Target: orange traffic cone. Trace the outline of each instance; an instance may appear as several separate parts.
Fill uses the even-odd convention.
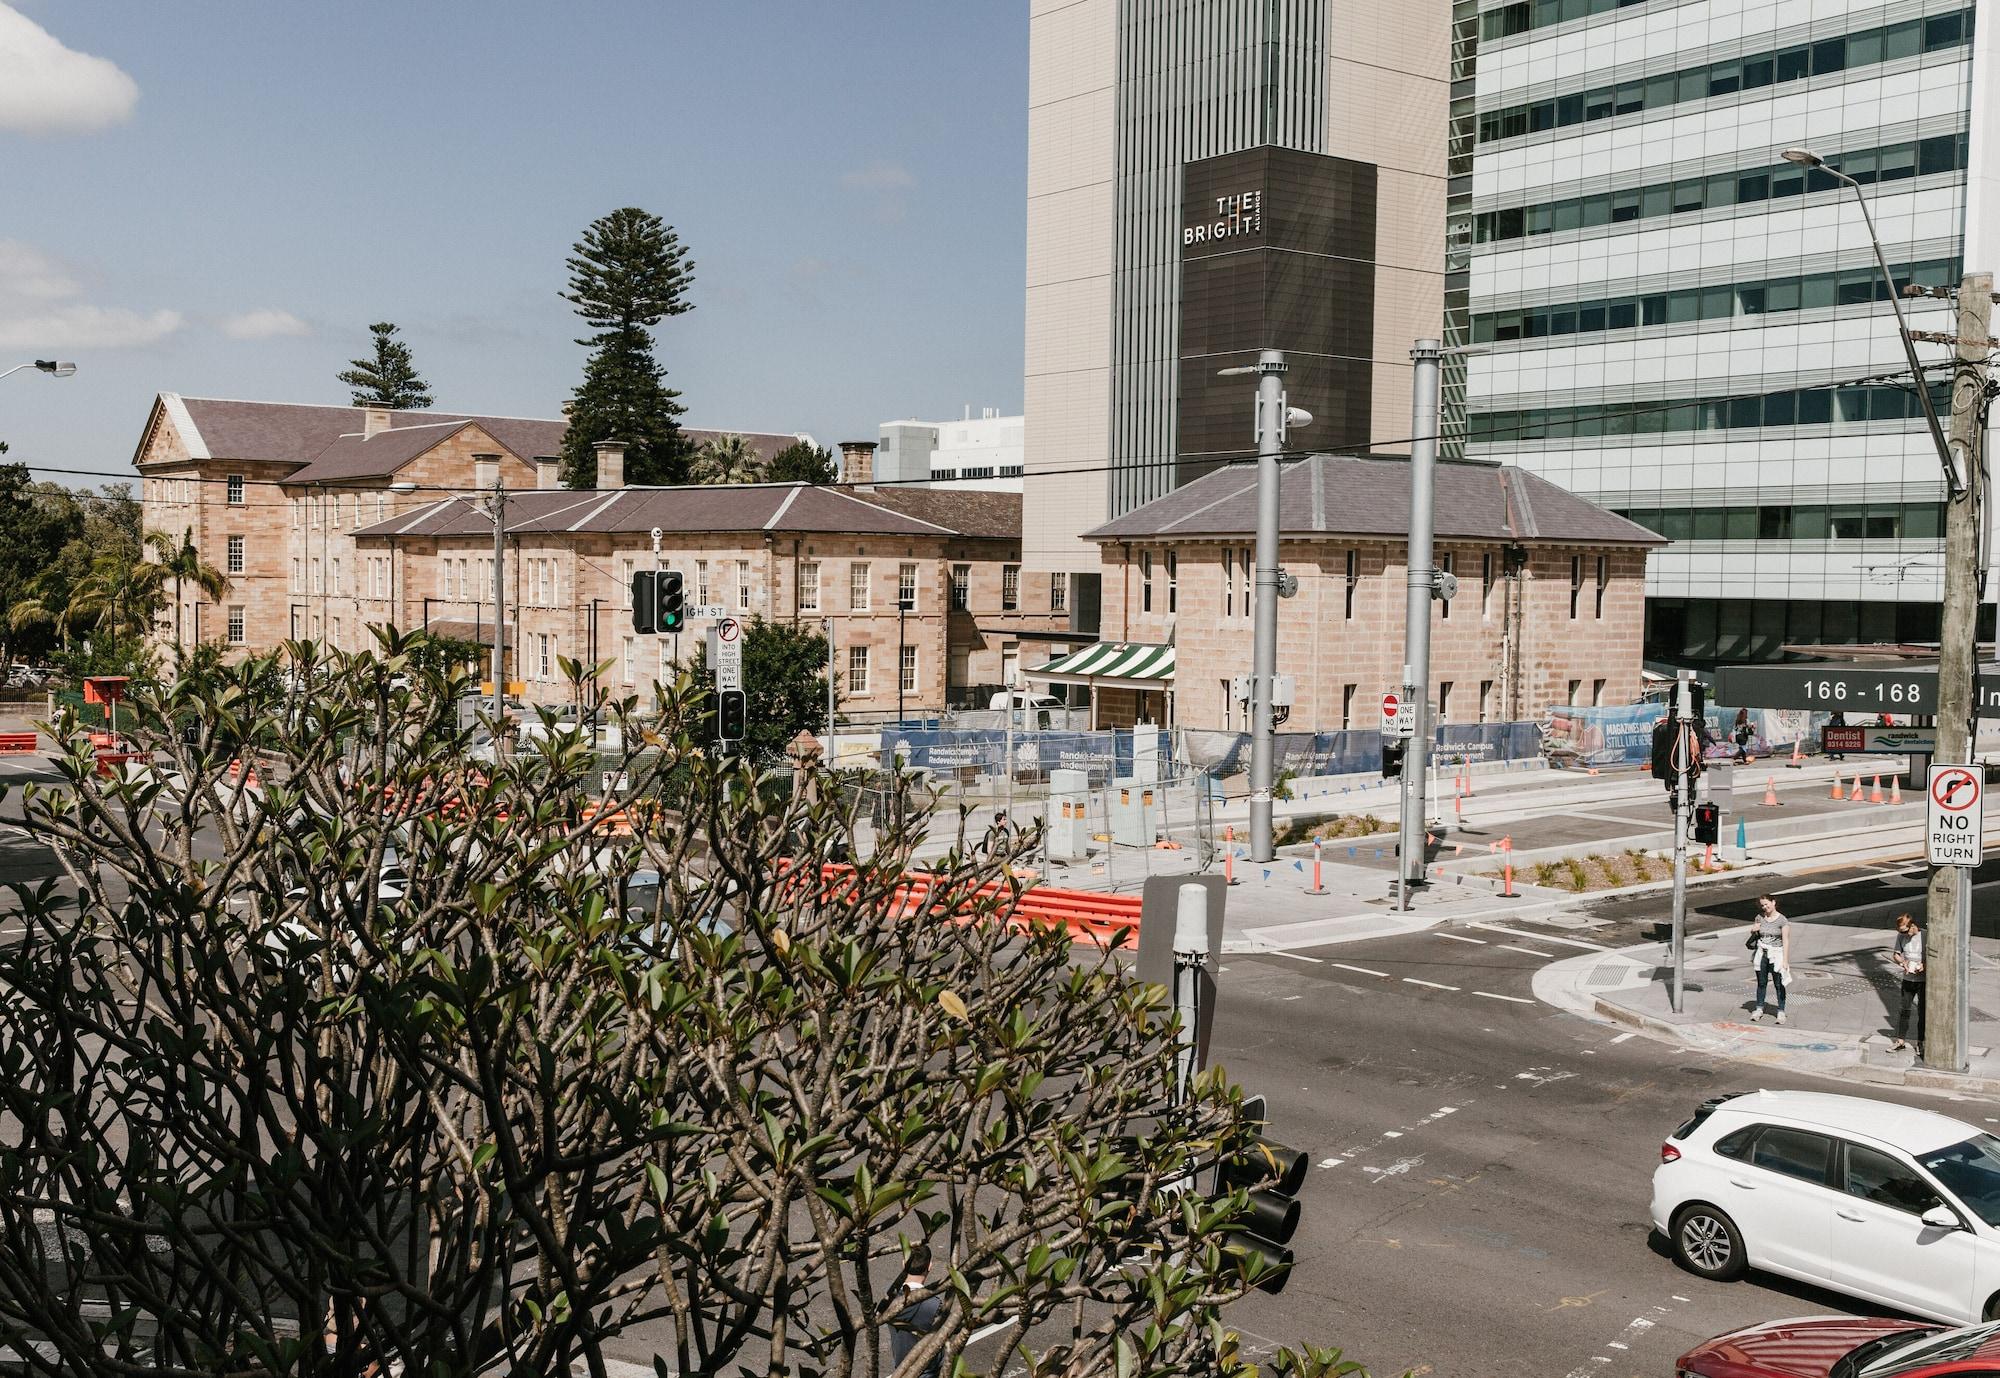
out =
[[[1843,799],[1843,785],[1837,772],[1831,787],[1831,800],[1838,801]]]
[[[1847,796],[1849,802],[1858,802],[1864,800],[1864,795],[1861,778],[1857,772]]]
[[[1767,785],[1762,804],[1766,807],[1773,807],[1780,806],[1780,801],[1775,790],[1774,777],[1767,777]]]
[[[1900,778],[1892,776],[1891,797],[1890,801],[1892,805],[1901,805],[1903,801],[1900,786]]]
[[[1872,787],[1869,797],[1869,802],[1876,804],[1885,803],[1885,798],[1880,785],[1880,778],[1879,774],[1872,778]]]
[[[1795,738],[1791,756],[1791,764],[1797,765],[1801,762],[1802,738]]]

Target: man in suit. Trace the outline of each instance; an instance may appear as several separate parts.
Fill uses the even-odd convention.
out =
[[[943,1307],[941,1296],[933,1295],[905,1306],[891,1321],[891,1352],[893,1364],[899,1366],[940,1323]],[[927,1244],[919,1242],[909,1252],[901,1285],[903,1293],[915,1293],[927,1287],[932,1266],[931,1250]],[[922,1371],[922,1378],[937,1378],[941,1370],[940,1358],[934,1356]]]

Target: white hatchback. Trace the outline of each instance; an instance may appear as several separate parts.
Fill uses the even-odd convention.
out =
[[[1684,1266],[1703,1277],[1729,1281],[1751,1265],[1918,1315],[1955,1323],[2000,1320],[2000,1138],[1942,1114],[1858,1097],[1809,1092],[1761,1091],[1709,1100],[1663,1144],[1653,1186],[1651,1218]]]

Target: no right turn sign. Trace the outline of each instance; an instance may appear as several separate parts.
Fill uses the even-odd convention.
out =
[[[1983,775],[1981,767],[1962,765],[1932,765],[1929,770],[1926,829],[1930,865],[1978,866],[1983,850]]]

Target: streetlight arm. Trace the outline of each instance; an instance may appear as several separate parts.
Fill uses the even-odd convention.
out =
[[[1851,188],[1862,213],[1873,253],[1888,292],[1897,327],[1897,332],[1915,383],[1920,404],[1944,471],[1948,497],[1955,501],[1969,491],[1968,482],[1958,474],[1930,394],[1898,297],[1895,281],[1887,264],[1861,185],[1845,173],[1821,162],[1819,168]]]

